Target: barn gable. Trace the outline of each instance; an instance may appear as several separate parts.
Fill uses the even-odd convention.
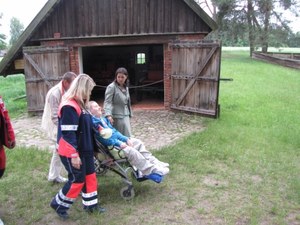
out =
[[[114,0],[91,0],[87,1],[77,0],[70,1],[62,1],[61,4],[57,5],[56,9],[37,31],[33,37],[36,40],[45,40],[54,39],[58,37],[62,39],[91,38],[107,36],[125,36],[156,35],[196,33],[208,33],[212,30],[184,1],[178,0],[126,0],[122,1]]]
[[[21,36],[18,41],[9,51],[0,64],[0,75],[19,73],[25,74],[28,113],[38,114],[43,111],[45,97],[48,90],[59,81],[65,72],[70,71],[89,74],[97,85],[92,94],[92,98],[99,101],[103,98],[106,86],[114,80],[114,73],[118,67],[126,67],[129,73],[130,91],[133,102],[146,102],[152,97],[167,109],[182,110],[201,114],[217,118],[219,109],[218,101],[221,46],[219,41],[203,40],[207,35],[216,28],[216,24],[200,7],[194,0],[49,0]]]
[[[206,35],[214,29],[216,29],[216,23],[192,0],[109,0],[49,0],[23,33],[16,44],[12,47],[0,63],[0,75],[5,75],[23,72],[23,69],[16,67],[14,61],[22,58],[22,46],[37,46],[41,44],[41,41],[50,40],[55,40],[93,38],[127,36],[138,36],[184,34],[197,33]]]

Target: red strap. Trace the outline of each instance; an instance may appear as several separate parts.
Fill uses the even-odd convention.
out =
[[[79,117],[81,113],[81,109],[77,102],[74,100],[70,100],[67,102],[61,103],[59,107],[58,113],[58,117],[61,117],[61,111],[62,107],[68,105],[74,108],[76,111]]]

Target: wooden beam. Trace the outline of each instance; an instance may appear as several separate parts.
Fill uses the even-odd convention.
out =
[[[178,99],[175,104],[177,107],[181,103],[188,92],[194,84],[199,76],[200,76],[203,70],[217,49],[217,47],[213,47],[210,51],[202,65],[201,64],[200,69],[198,73],[196,73],[192,79],[188,84],[184,91]]]
[[[43,79],[45,83],[49,86],[49,88],[53,87],[51,83],[46,79],[46,75],[42,72],[44,71],[41,71],[39,67],[34,61],[27,53],[23,53],[24,57],[28,60],[33,67]]]

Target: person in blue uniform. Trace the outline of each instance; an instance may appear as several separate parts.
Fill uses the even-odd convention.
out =
[[[85,104],[89,101],[91,92],[95,85],[94,81],[86,74],[80,74],[75,79],[68,90],[63,97],[58,112],[58,133],[57,137],[58,153],[65,168],[68,173],[68,180],[62,188],[51,201],[50,205],[62,219],[68,219],[68,210],[81,192],[83,207],[85,211],[93,213],[96,212],[100,213],[106,210],[98,205],[97,180],[95,171],[93,158],[95,147],[95,142],[93,138],[93,129],[92,116],[87,112]]]

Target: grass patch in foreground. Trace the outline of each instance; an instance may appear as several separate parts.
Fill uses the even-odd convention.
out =
[[[134,182],[136,197],[131,201],[125,202],[119,195],[119,191],[122,186],[120,178],[111,173],[99,178],[99,198],[103,206],[107,208],[107,213],[98,216],[88,215],[82,211],[80,197],[70,211],[70,224],[148,224],[233,224],[282,224],[300,224],[300,176],[300,132],[299,127],[300,97],[297,93],[300,88],[300,80],[299,71],[269,64],[250,59],[247,52],[222,52],[222,77],[233,78],[233,82],[222,82],[220,88],[221,117],[217,120],[205,119],[206,131],[193,134],[181,140],[175,145],[153,152],[159,159],[170,163],[170,173],[160,185],[147,181],[140,183]],[[7,150],[8,162],[6,174],[0,182],[0,212],[5,207],[5,213],[2,218],[6,224],[61,224],[58,218],[48,205],[52,197],[59,189],[60,185],[50,185],[46,179],[51,154],[45,151],[18,148],[14,150]]]
[[[300,96],[296,93],[300,88],[300,71],[255,61],[247,57],[247,53],[239,52],[228,52],[223,53],[222,68],[222,77],[228,77],[233,78],[233,82],[222,82],[220,89],[221,117],[216,121],[207,120],[207,129],[201,133],[195,133],[181,141],[177,146],[167,149],[169,159],[176,168],[176,177],[171,174],[173,180],[177,185],[173,188],[179,192],[192,193],[192,200],[188,200],[190,208],[196,208],[200,213],[200,217],[205,224],[299,224],[300,204],[300,179],[299,175],[300,167],[300,132],[299,128]],[[178,183],[185,183],[181,188]]]

